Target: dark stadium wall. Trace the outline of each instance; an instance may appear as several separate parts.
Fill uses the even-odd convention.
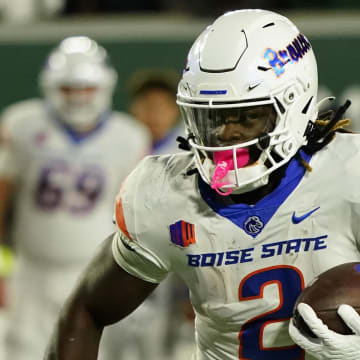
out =
[[[142,68],[169,68],[173,69],[181,74],[186,58],[186,54],[189,49],[191,42],[143,42],[124,42],[118,43],[102,41],[101,44],[106,47],[111,57],[111,62],[118,72],[119,78],[114,100],[114,107],[119,110],[126,110],[128,101],[127,92],[127,83],[131,74],[135,71]],[[38,88],[37,77],[49,51],[53,48],[53,45],[43,44],[0,44],[0,52],[1,56],[0,63],[1,94],[0,99],[0,109],[13,102],[31,97],[38,96],[40,92]]]
[[[100,41],[108,50],[113,64],[119,73],[119,79],[114,99],[114,107],[119,110],[126,110],[128,102],[127,91],[127,81],[132,73],[141,68],[171,68],[181,74],[189,48],[192,41],[140,41]],[[0,70],[1,88],[0,109],[16,101],[40,95],[37,83],[37,77],[47,55],[54,45],[48,43],[22,44],[18,42],[13,44],[0,44],[1,63]],[[318,63],[320,84],[327,86],[338,97],[349,85],[360,84],[360,77],[358,73],[360,57],[359,37],[353,36],[337,38],[327,37],[317,37],[313,39],[309,38],[314,48]]]

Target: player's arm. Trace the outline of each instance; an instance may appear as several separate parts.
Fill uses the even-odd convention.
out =
[[[110,236],[101,247],[98,253],[90,263],[78,285],[74,290],[63,308],[54,332],[52,336],[44,360],[96,360],[101,336],[104,326],[117,322],[126,316],[141,304],[157,285],[152,283],[141,280],[127,273],[115,262],[112,252],[112,236]]]
[[[6,224],[5,224],[7,216],[10,200],[13,193],[14,187],[14,181],[8,178],[0,176],[0,307],[5,306],[6,304],[6,289],[5,280],[8,274],[8,263],[6,253],[6,249],[4,246],[4,241]]]
[[[12,196],[15,185],[13,180],[9,178],[3,177],[2,177],[0,173],[0,239],[1,237],[0,244],[3,237],[3,235],[5,231],[5,220],[7,213],[11,196]]]
[[[15,190],[18,167],[18,162],[13,147],[13,143],[10,139],[10,136],[5,136],[4,118],[0,118],[1,127],[0,128],[0,308],[6,305],[6,280],[9,270],[9,264],[7,253],[11,251],[4,246],[5,233],[8,226],[6,222],[8,218],[8,212],[10,207],[10,203]]]

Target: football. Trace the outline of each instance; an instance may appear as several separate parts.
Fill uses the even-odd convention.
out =
[[[301,302],[306,303],[311,306],[321,320],[332,330],[338,333],[346,335],[353,333],[350,328],[346,325],[337,313],[337,308],[342,304],[347,304],[352,306],[360,315],[360,262],[343,263],[322,273],[311,282],[302,292],[298,298],[294,307],[293,317],[295,326],[302,332],[312,337],[316,337],[309,328],[296,310],[297,305]]]

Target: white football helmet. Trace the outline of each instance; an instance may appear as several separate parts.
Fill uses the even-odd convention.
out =
[[[183,116],[190,146],[195,155],[197,167],[203,180],[213,186],[216,167],[214,160],[217,152],[230,152],[233,163],[231,171],[225,173],[221,183],[223,188],[234,189],[238,193],[246,192],[267,184],[269,174],[290,160],[306,142],[305,131],[310,120],[315,121],[317,117],[317,65],[311,45],[304,35],[302,35],[293,23],[285,17],[273,12],[255,9],[229,12],[221,16],[201,33],[190,50],[182,78],[179,84],[177,100]],[[226,113],[239,113],[261,108],[271,112],[275,118],[275,125],[259,137],[246,142],[220,146],[212,140],[221,127],[225,124]],[[250,164],[239,161],[238,157],[243,155],[242,150],[252,148],[258,148],[258,158]]]
[[[82,132],[87,131],[95,127],[101,117],[100,115],[111,108],[113,91],[116,85],[117,78],[117,74],[113,67],[109,66],[106,50],[90,38],[82,36],[65,38],[50,54],[44,68],[41,72],[39,78],[40,86],[48,103],[52,109],[63,122],[74,130]],[[86,91],[76,91],[81,89]]]

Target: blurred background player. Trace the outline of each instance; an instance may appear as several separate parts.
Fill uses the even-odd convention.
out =
[[[12,105],[4,111],[1,122],[2,145],[0,156],[0,230],[11,201],[14,207],[11,235],[15,247],[16,263],[11,285],[9,303],[9,326],[5,339],[5,360],[38,360],[42,358],[47,338],[61,305],[100,239],[113,231],[111,220],[113,209],[113,200],[121,182],[137,163],[150,150],[150,138],[147,129],[127,115],[111,110],[112,96],[117,80],[117,73],[109,64],[106,50],[88,37],[70,37],[62,41],[56,49],[51,52],[45,67],[40,74],[40,84],[45,99],[33,99]]]
[[[134,73],[130,79],[129,84],[129,88],[130,102],[129,111],[139,122],[143,124],[150,130],[152,137],[152,154],[160,154],[175,153],[180,151],[176,140],[177,136],[184,136],[184,127],[179,118],[179,110],[176,101],[177,86],[179,79],[179,75],[175,72],[171,70],[167,70],[147,69],[148,70],[140,70]]]

